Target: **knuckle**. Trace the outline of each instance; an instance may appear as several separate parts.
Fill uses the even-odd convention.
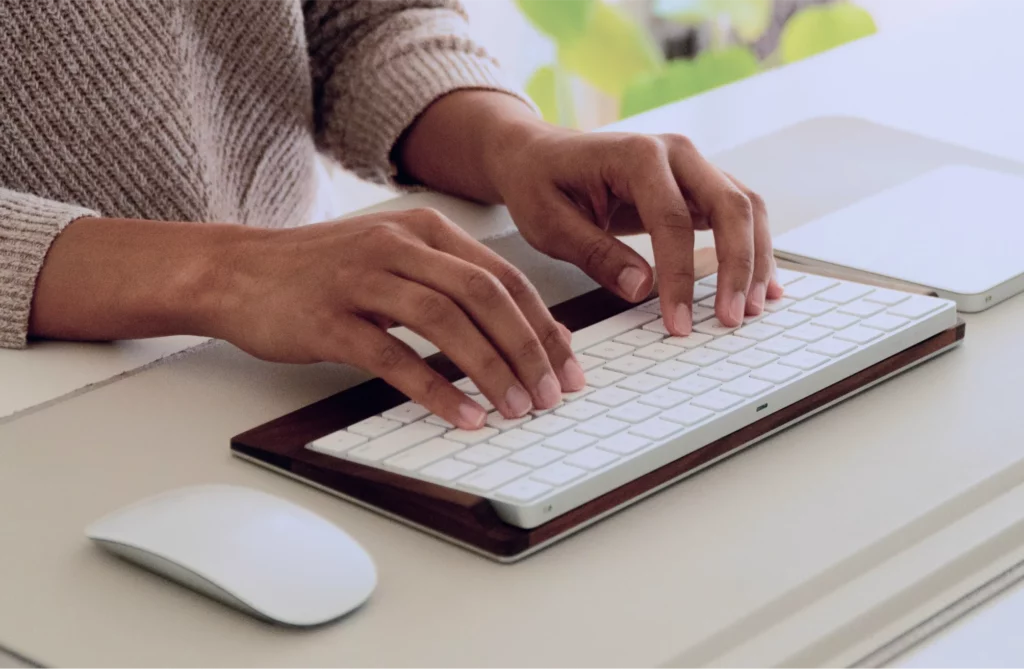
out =
[[[613,247],[612,240],[602,236],[597,236],[592,240],[585,243],[582,248],[582,266],[585,271],[597,271],[604,267],[607,263],[611,255]]]
[[[443,390],[443,386],[447,383],[443,378],[435,374],[428,374],[422,384],[420,391],[422,393],[422,397],[429,398],[435,397]]]
[[[562,331],[557,325],[553,325],[546,328],[539,338],[545,350],[556,350],[566,348],[566,343]]]
[[[536,337],[529,337],[520,344],[517,354],[517,359],[522,362],[529,363],[535,363],[542,360],[546,360],[546,352],[541,343]]]
[[[747,189],[743,193],[750,203],[752,209],[755,214],[764,214],[767,210],[766,204],[762,196],[751,190]]]
[[[675,133],[661,135],[662,140],[671,150],[683,153],[695,153],[697,150],[692,140],[688,137],[684,135]]]
[[[752,276],[754,268],[754,259],[750,254],[744,253],[737,253],[730,256],[729,261],[730,268],[735,272],[738,271],[744,276],[748,277]]]
[[[660,159],[663,155],[665,150],[665,146],[659,138],[649,135],[637,134],[627,136],[624,141],[626,149],[636,158],[645,162]]]
[[[731,189],[725,192],[723,199],[723,207],[729,212],[737,216],[741,216],[747,220],[751,220],[753,213],[753,206],[749,197],[739,189]]]
[[[532,293],[533,289],[532,285],[521,270],[509,264],[502,264],[497,271],[497,279],[513,299],[517,300]]]
[[[465,284],[467,293],[471,300],[487,306],[493,305],[500,300],[503,295],[504,290],[499,283],[497,278],[482,269],[476,269],[469,271]]]
[[[414,209],[409,212],[411,217],[416,221],[434,231],[442,231],[447,229],[451,223],[441,212],[436,209],[429,207],[422,207]]]
[[[440,325],[451,321],[454,315],[454,304],[447,298],[437,293],[428,293],[417,300],[417,308],[422,323],[429,326]]]
[[[376,358],[377,364],[382,371],[386,372],[391,371],[400,366],[405,357],[405,352],[401,343],[396,340],[390,338],[381,344],[376,352]]]

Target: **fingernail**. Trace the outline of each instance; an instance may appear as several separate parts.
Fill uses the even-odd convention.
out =
[[[549,408],[557,405],[561,398],[561,386],[553,374],[547,373],[540,381],[537,386],[537,392],[543,408]]]
[[[755,313],[755,315],[763,310],[765,302],[767,290],[767,284],[762,282],[757,282],[752,285],[749,293],[748,300]]]
[[[742,323],[745,313],[746,298],[742,292],[737,292],[733,294],[730,306],[730,314],[737,323]]]
[[[577,391],[584,387],[586,382],[584,373],[582,368],[574,358],[567,359],[562,368],[562,375],[565,388],[570,391]]]
[[[644,280],[644,273],[640,270],[634,267],[627,267],[621,271],[618,279],[618,283],[620,288],[629,299],[637,299],[642,284]]]
[[[525,389],[518,385],[513,385],[506,393],[505,398],[506,410],[514,417],[519,417],[525,415],[532,407],[532,401]]]
[[[690,334],[692,326],[692,316],[690,306],[686,304],[680,303],[676,309],[674,320],[675,327],[683,336]]]
[[[473,403],[467,402],[460,403],[459,412],[463,429],[478,429],[484,425],[486,418],[486,414],[481,407]]]

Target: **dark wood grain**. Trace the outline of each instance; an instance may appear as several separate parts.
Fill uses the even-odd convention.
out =
[[[550,542],[648,492],[738,450],[767,433],[794,422],[824,406],[854,394],[862,388],[949,347],[964,337],[965,327],[961,321],[956,326],[814,394],[560,516],[539,527],[527,531],[503,522],[486,498],[310,451],[304,446],[311,441],[406,401],[405,396],[379,380],[373,380],[332,396],[232,438],[233,451],[376,508],[502,559],[512,558],[544,543]],[[552,308],[555,317],[573,330],[598,322],[633,306],[602,290],[596,290]],[[437,355],[427,360],[451,381],[463,374],[443,356]]]

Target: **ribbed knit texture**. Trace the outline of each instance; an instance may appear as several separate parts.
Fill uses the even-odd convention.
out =
[[[497,65],[469,36],[464,13],[456,0],[35,0],[0,2],[0,282],[0,347],[24,346],[34,284],[46,253],[61,228],[83,215],[162,220],[215,221],[274,227],[305,223],[314,199],[313,159],[318,148],[364,178],[383,183],[402,183],[389,157],[397,139],[432,101],[453,90],[476,87],[517,93],[502,82]]]

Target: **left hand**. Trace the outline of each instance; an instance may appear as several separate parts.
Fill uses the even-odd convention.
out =
[[[492,179],[525,239],[540,251],[578,266],[597,282],[629,301],[638,301],[650,294],[656,277],[648,262],[614,235],[648,232],[652,238],[660,300],[666,326],[675,335],[686,336],[692,325],[694,230],[713,230],[719,265],[718,290],[715,306],[717,318],[726,325],[738,326],[746,315],[761,314],[766,299],[778,299],[784,291],[774,278],[775,266],[764,200],[735,179],[709,163],[685,136],[611,133],[584,134],[539,123],[501,155]]]

